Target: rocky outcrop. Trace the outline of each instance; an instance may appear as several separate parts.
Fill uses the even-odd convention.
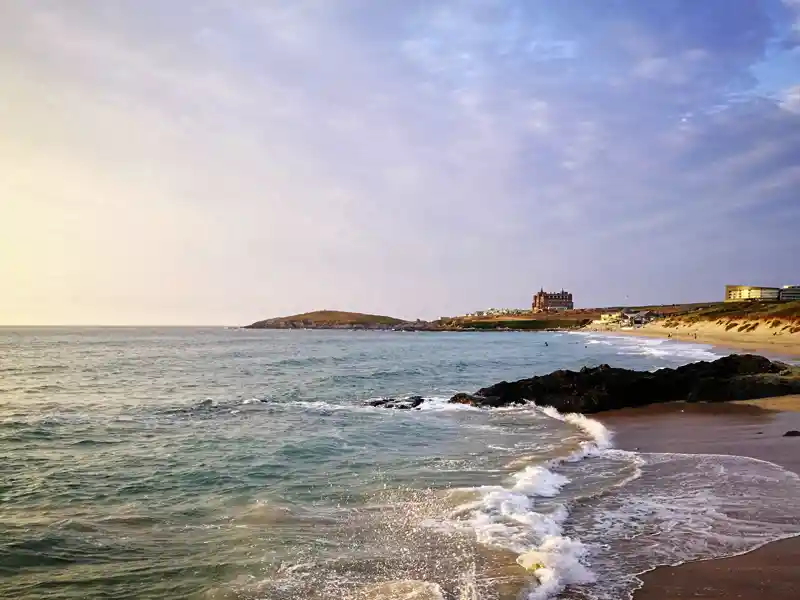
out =
[[[420,396],[413,396],[405,399],[399,399],[385,398],[373,400],[366,402],[368,406],[405,410],[416,409],[426,400]]]
[[[800,368],[754,355],[731,355],[712,362],[697,362],[673,369],[666,368],[651,372],[630,370],[603,365],[578,371],[562,370],[513,382],[501,382],[471,394],[459,393],[452,397],[449,402],[491,408],[522,404],[533,401],[540,405],[548,405],[565,412],[594,413],[602,411],[675,401],[712,402],[752,399],[800,393]],[[373,406],[404,409],[418,408],[424,399],[416,397],[403,400],[386,399],[369,402]]]
[[[800,392],[800,369],[756,355],[733,355],[711,362],[697,362],[673,369],[667,368],[651,372],[636,371],[603,365],[578,371],[560,370],[549,374],[511,382],[502,382],[480,390],[473,394],[457,394],[449,402],[489,407],[505,406],[533,401],[539,404],[552,406],[561,411],[587,413],[673,401],[714,402],[759,398],[791,394]]]

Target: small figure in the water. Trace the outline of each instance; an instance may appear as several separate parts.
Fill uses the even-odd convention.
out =
[[[546,340],[544,344],[546,347],[550,345],[548,343]]]

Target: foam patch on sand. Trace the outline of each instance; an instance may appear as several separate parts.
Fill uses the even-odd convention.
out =
[[[592,586],[588,597],[600,600],[626,600],[642,584],[636,576],[659,566],[744,554],[770,542],[800,534],[800,476],[772,463],[742,456],[667,453],[663,454],[640,454],[643,471],[641,477],[610,494],[597,498],[592,510],[577,518],[570,526],[592,551],[592,567],[603,576]],[[620,563],[619,556],[625,556],[625,563]]]

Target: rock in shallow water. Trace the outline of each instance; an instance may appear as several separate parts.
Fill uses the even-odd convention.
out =
[[[402,410],[408,410],[417,408],[426,400],[420,396],[413,396],[405,399],[399,399],[385,398],[374,400],[367,402],[368,406],[397,409]]]
[[[732,355],[710,362],[702,361],[675,368],[665,368],[653,372],[614,368],[604,364],[597,367],[584,367],[580,371],[560,370],[544,375],[512,382],[504,381],[480,390],[473,394],[459,393],[450,398],[449,403],[491,408],[524,404],[529,401],[551,406],[563,412],[593,413],[602,411],[675,401],[714,402],[760,398],[800,393],[800,368],[755,355]],[[419,407],[425,400],[421,397],[416,396],[406,399],[385,398],[368,402],[370,406],[406,410]]]
[[[796,430],[789,430],[782,436],[785,437],[800,437],[800,431]]]
[[[497,407],[533,401],[542,405],[550,405],[561,411],[587,413],[673,401],[714,402],[778,396],[800,392],[800,369],[756,355],[731,355],[712,362],[697,362],[674,369],[666,368],[653,372],[636,371],[603,365],[591,368],[585,367],[578,372],[563,370],[514,382],[502,382],[480,390],[474,394],[457,394],[449,402],[489,407]]]

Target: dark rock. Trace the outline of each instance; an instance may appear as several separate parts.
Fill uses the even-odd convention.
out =
[[[413,396],[405,399],[401,399],[385,398],[368,401],[365,405],[376,407],[389,408],[403,410],[417,409],[426,400],[421,396]]]
[[[597,367],[584,367],[579,371],[559,370],[546,375],[510,382],[504,381],[471,394],[458,393],[449,402],[486,407],[498,407],[534,401],[539,404],[552,406],[561,411],[586,413],[674,401],[713,402],[778,396],[800,392],[800,369],[756,355],[731,355],[712,362],[697,362],[674,369],[667,368],[652,372],[643,372],[601,365]]]
[[[800,431],[794,430],[789,430],[782,436],[785,437],[800,437]]]
[[[458,393],[452,397],[449,401],[449,403],[458,404],[465,404],[470,405],[479,404],[485,401],[485,398],[481,397],[479,398],[474,395],[465,393]]]
[[[408,399],[411,403],[411,408],[416,408],[420,406],[425,400],[423,397],[419,396],[413,396]]]

